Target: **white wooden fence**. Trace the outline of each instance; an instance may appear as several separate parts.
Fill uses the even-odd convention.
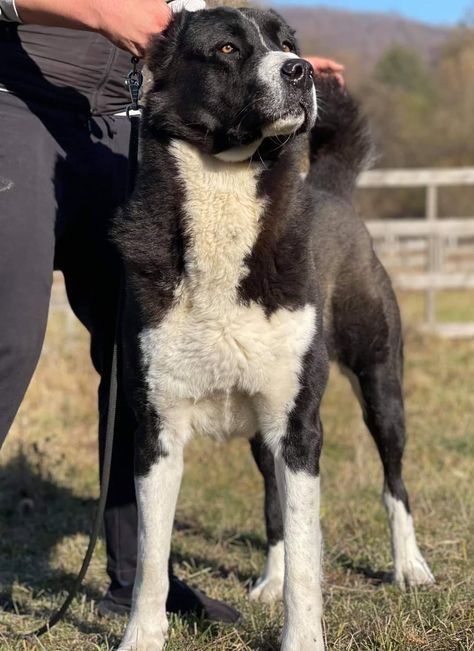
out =
[[[474,323],[438,323],[436,316],[436,291],[443,289],[474,289],[474,218],[438,219],[438,192],[440,187],[474,185],[474,167],[451,169],[376,170],[363,173],[359,180],[359,188],[426,188],[426,210],[425,219],[378,220],[366,222],[375,244],[378,253],[391,275],[395,286],[400,289],[425,291],[425,329],[447,337],[474,337]]]
[[[438,219],[438,191],[439,187],[474,185],[474,168],[451,169],[376,170],[363,173],[359,180],[359,188],[426,188],[426,219],[404,219],[367,221],[366,223],[373,238],[377,252],[390,274],[396,288],[403,290],[423,291],[425,295],[425,328],[442,336],[455,337],[474,337],[474,323],[438,323],[436,316],[436,291],[444,289],[474,289],[474,218],[452,219]],[[73,330],[75,320],[67,304],[62,276],[56,273],[51,303],[53,309],[65,310],[68,330]]]

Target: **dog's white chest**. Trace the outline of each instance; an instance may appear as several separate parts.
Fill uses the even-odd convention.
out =
[[[186,274],[177,291],[174,304],[158,327],[141,333],[141,346],[147,374],[149,397],[160,414],[166,417],[173,427],[205,432],[214,436],[253,435],[259,426],[255,405],[260,396],[270,392],[281,406],[293,404],[303,357],[314,335],[315,323],[315,308],[309,305],[299,310],[280,309],[267,317],[262,306],[255,303],[244,305],[239,301],[238,286],[247,273],[246,260],[256,242],[266,199],[257,197],[257,172],[246,165],[232,165],[232,174],[228,173],[229,166],[203,157],[190,147],[179,142],[174,149],[186,192],[186,249],[185,256]]]

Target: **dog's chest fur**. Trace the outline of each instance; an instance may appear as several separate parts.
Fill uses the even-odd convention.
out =
[[[255,164],[226,164],[201,154],[192,147],[179,141],[170,145],[184,190],[185,273],[175,293],[173,304],[158,326],[141,332],[141,347],[146,369],[149,398],[170,427],[190,432],[198,431],[217,437],[237,435],[253,436],[259,425],[256,402],[263,395],[270,394],[280,410],[290,410],[298,390],[298,378],[303,358],[314,336],[315,312],[311,304],[298,309],[280,308],[268,316],[263,306],[254,301],[245,305],[239,297],[239,285],[248,273],[246,263],[256,243],[263,221],[267,199],[257,194],[258,178],[262,168]]]

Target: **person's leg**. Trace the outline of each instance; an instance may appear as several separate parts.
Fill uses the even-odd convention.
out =
[[[0,93],[0,131],[2,135],[0,153],[0,447],[6,437],[32,376],[40,354],[46,326],[53,269],[55,204],[52,178],[56,154],[54,144],[40,122],[17,97],[4,93]]]
[[[116,315],[120,278],[119,264],[108,238],[108,227],[115,212],[125,195],[127,161],[125,156],[115,150],[115,141],[118,135],[113,133],[113,122],[101,118],[89,120],[79,118],[69,124],[69,132],[62,140],[67,143],[67,156],[58,166],[56,172],[56,185],[58,201],[58,215],[56,265],[64,273],[68,298],[74,312],[91,334],[91,359],[100,377],[98,397],[100,469],[102,465],[106,431],[111,360],[115,334]],[[137,520],[133,471],[133,459],[135,420],[127,402],[120,381],[118,389],[116,422],[110,481],[104,519],[107,554],[107,569],[113,590],[131,590],[135,578]]]

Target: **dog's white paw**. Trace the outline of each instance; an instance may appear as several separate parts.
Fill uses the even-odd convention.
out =
[[[413,520],[411,515],[402,501],[385,492],[384,500],[392,536],[392,549],[394,561],[394,582],[403,589],[407,587],[428,586],[435,583],[434,577],[417,544]]]
[[[416,587],[429,586],[435,584],[435,579],[427,563],[418,549],[417,553],[403,563],[400,563],[398,567],[395,567],[395,582],[401,589]]]
[[[262,575],[252,587],[249,592],[250,599],[254,601],[260,601],[266,603],[271,603],[282,598],[283,594],[284,576],[284,541],[279,541],[278,543],[271,545],[268,550],[264,571]]]
[[[262,576],[249,591],[249,598],[253,601],[260,601],[264,603],[271,603],[277,600],[281,600],[283,596],[283,577],[268,577]]]
[[[166,640],[159,641],[156,637],[147,637],[147,639],[140,637],[139,641],[135,642],[122,642],[117,651],[163,651]]]
[[[316,624],[313,622],[307,622],[305,626],[291,627],[283,631],[283,636],[282,640],[281,651],[325,651],[326,649],[321,623]]]
[[[168,637],[167,632],[167,625],[159,626],[151,628],[149,626],[145,627],[138,624],[129,623],[126,630],[125,634],[118,651],[162,651],[166,643]]]

